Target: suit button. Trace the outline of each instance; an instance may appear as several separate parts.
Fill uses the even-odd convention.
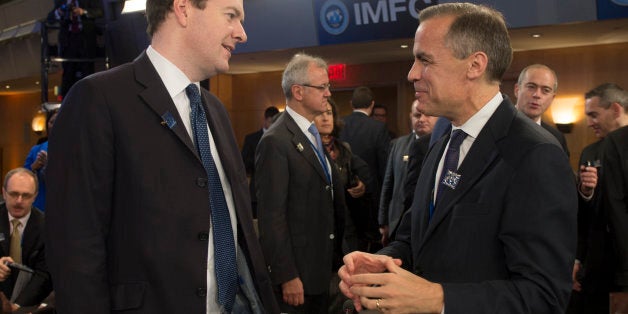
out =
[[[201,241],[207,241],[209,236],[207,232],[199,232],[198,235],[198,239]]]
[[[207,293],[207,290],[204,288],[197,288],[196,294],[198,295],[196,296],[202,297],[206,297]]]
[[[325,188],[328,192],[329,191],[331,190],[331,186],[330,185],[326,185]]]
[[[329,235],[329,239],[333,240],[335,237],[335,236],[333,233]]]
[[[196,181],[197,186],[202,187],[206,187],[207,185],[207,178],[197,178]]]

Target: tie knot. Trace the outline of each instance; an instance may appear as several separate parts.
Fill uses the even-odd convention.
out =
[[[185,90],[187,95],[190,100],[190,103],[195,103],[200,101],[200,95],[198,87],[194,84],[192,83],[187,86]]]
[[[21,223],[19,219],[15,219],[11,220],[11,222],[13,226],[13,228],[19,228],[20,225],[21,227]]]
[[[461,129],[457,129],[452,131],[452,133],[449,145],[450,149],[457,149],[461,144],[466,137],[468,135]]]
[[[314,123],[309,126],[308,130],[311,134],[315,135],[315,136],[319,134],[319,132],[315,124]]]

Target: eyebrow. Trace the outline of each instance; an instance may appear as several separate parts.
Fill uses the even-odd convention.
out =
[[[226,9],[229,10],[230,9],[234,11],[235,15],[238,17],[242,17],[242,21],[244,21],[244,13],[238,8],[234,6],[230,6]]]

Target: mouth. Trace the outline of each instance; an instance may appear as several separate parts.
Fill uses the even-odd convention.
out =
[[[233,51],[235,50],[235,47],[233,46],[226,45],[222,45],[225,50],[227,50],[227,51],[229,54],[230,56],[232,52]]]

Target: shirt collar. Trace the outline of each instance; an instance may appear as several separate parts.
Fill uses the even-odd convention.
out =
[[[191,82],[187,76],[175,65],[150,46],[149,46],[146,51],[148,57],[152,63],[165,86],[171,98],[183,91]],[[198,82],[194,83],[198,86]]]
[[[461,129],[469,136],[476,139],[482,129],[504,99],[501,93],[499,91],[493,98],[460,127],[456,127],[452,125],[452,130]]]

